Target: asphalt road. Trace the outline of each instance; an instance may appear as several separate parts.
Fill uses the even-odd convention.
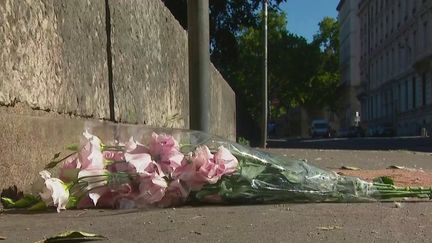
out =
[[[326,149],[349,150],[376,150],[380,151],[397,150],[402,150],[422,152],[432,152],[432,138],[416,137],[365,137],[363,138],[335,138],[325,139],[327,138],[319,139],[270,139],[268,142],[268,147],[273,148],[293,148],[316,149]]]
[[[59,213],[51,212],[36,214],[29,214],[6,212],[0,213],[0,236],[5,238],[4,242],[32,242],[68,230],[81,230],[101,234],[107,237],[109,242],[280,242],[432,242],[432,202],[403,202],[399,205],[392,202],[377,203],[319,203],[234,206],[210,205],[199,207],[186,206],[173,209],[161,209],[133,211],[99,210],[72,210]],[[269,150],[293,158],[304,158],[321,167],[328,168],[337,168],[344,164],[369,169],[376,169],[395,164],[432,170],[432,153],[428,150],[422,153],[430,144],[430,140],[403,140],[417,143],[417,145],[408,144],[403,148],[394,150],[389,148],[395,148],[403,145],[401,141],[394,140],[384,146],[380,141],[356,140],[296,141],[289,144],[297,144],[295,148],[273,149]],[[371,150],[366,150],[367,141],[383,145]],[[306,148],[299,145],[307,144]]]

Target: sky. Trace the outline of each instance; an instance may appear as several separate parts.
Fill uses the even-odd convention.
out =
[[[337,12],[336,8],[340,0],[288,0],[281,5],[281,9],[287,13],[288,21],[287,19],[288,30],[293,33],[305,37],[309,42],[313,39],[313,35],[318,31],[318,24],[323,17],[328,16],[337,18]]]

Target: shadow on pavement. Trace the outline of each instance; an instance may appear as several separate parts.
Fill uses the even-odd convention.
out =
[[[418,137],[394,137],[382,138],[369,137],[365,138],[343,138],[321,139],[268,139],[268,148],[288,148],[311,149],[320,149],[357,150],[404,150],[422,152],[432,152],[432,138]]]

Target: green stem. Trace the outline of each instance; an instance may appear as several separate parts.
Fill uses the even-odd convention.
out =
[[[66,156],[61,159],[57,160],[52,160],[49,164],[45,166],[45,169],[49,169],[54,168],[58,164],[64,160],[68,158],[77,153],[78,152],[74,152]]]
[[[432,188],[414,187],[398,187],[393,185],[380,183],[374,183],[373,186],[374,189],[377,190],[377,194],[372,196],[374,197],[384,199],[396,198],[407,197],[415,197],[422,198],[427,197],[431,198],[432,196]]]
[[[107,146],[103,145],[101,149],[102,152],[107,151],[124,151],[125,149],[125,147],[123,146]]]

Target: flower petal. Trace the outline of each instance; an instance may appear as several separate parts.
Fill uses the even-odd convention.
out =
[[[237,158],[233,155],[232,154],[229,150],[222,146],[220,146],[217,152],[214,157],[215,163],[220,165],[224,165],[225,171],[224,170],[223,174],[230,174],[236,171],[237,170],[238,162]]]
[[[41,197],[47,205],[52,205],[57,206],[57,212],[60,212],[61,209],[65,209],[69,199],[69,192],[64,184],[60,179],[56,178],[50,178],[45,181],[45,184],[46,188],[40,195]],[[47,196],[49,191],[51,194],[51,199],[53,200],[48,200]]]
[[[150,154],[145,153],[135,154],[126,153],[125,156],[126,161],[133,165],[136,169],[137,173],[144,173],[147,168],[151,163],[152,162]]]
[[[49,179],[50,177],[51,179],[51,173],[49,171],[45,170],[41,171],[39,173],[41,177],[45,180]]]
[[[88,194],[94,205],[96,206],[98,201],[101,197],[104,194],[109,191],[108,187],[99,187],[101,188],[96,188],[90,191],[89,194]]]

